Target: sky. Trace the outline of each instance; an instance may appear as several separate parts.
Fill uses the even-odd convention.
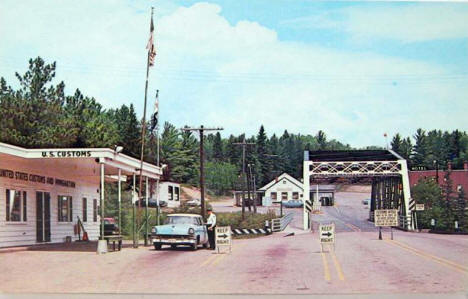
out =
[[[249,136],[257,134],[262,123],[268,136],[285,132],[315,135],[318,130],[324,130],[329,139],[336,139],[354,147],[385,146],[384,132],[390,137],[398,132],[404,136],[412,136],[417,129],[468,130],[468,2],[330,2],[278,0],[224,1],[136,1],[91,0],[67,1],[1,0],[0,5],[0,74],[11,86],[17,86],[14,72],[25,73],[29,59],[40,56],[48,62],[57,61],[56,84],[64,80],[67,93],[71,95],[78,87],[85,95],[94,97],[107,109],[133,103],[139,116],[143,114],[147,50],[151,5],[154,9],[156,60],[149,73],[148,116],[152,113],[156,91],[159,90],[160,122],[168,121],[178,127],[188,126],[223,127],[222,136],[245,133]]]

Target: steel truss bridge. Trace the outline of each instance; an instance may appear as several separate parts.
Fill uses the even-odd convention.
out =
[[[407,163],[408,162],[392,150],[353,150],[351,151],[305,151],[304,156],[303,172],[304,192],[304,201],[310,201],[310,186],[311,180],[316,181],[337,178],[371,178],[372,182],[372,187],[369,217],[373,222],[374,209],[398,209],[400,218],[399,223],[400,227],[404,229],[413,230],[414,228],[410,206],[414,207],[411,198]],[[304,230],[310,229],[310,214],[304,204]],[[313,205],[318,205],[318,202],[314,202]]]

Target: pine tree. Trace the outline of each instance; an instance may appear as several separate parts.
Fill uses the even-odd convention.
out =
[[[391,142],[391,146],[392,150],[401,155],[401,151],[402,143],[401,137],[399,133],[397,133],[393,138]]]
[[[258,183],[262,186],[269,182],[269,174],[271,170],[271,166],[270,159],[266,155],[268,151],[267,144],[267,137],[263,126],[262,124],[257,135],[256,144],[256,148],[259,167],[258,175],[257,179]]]
[[[215,135],[213,142],[213,158],[214,160],[219,162],[224,160],[223,148],[221,136],[219,132],[218,131]]]
[[[405,159],[410,162],[411,162],[410,159],[412,151],[413,146],[412,145],[411,139],[408,137],[404,139],[403,139],[400,150],[401,150],[400,155]]]
[[[325,150],[326,148],[326,134],[321,130],[319,130],[316,136],[316,137],[319,147],[318,149],[321,150]]]
[[[56,63],[46,64],[42,58],[29,59],[29,68],[24,75],[16,74],[20,87],[16,92],[11,86],[7,86],[5,79],[1,77],[0,112],[0,141],[22,146],[33,148],[42,147],[69,147],[76,141],[77,129],[72,122],[63,111],[63,107],[65,100],[65,93],[64,95],[65,84],[62,82],[54,86],[50,84],[55,76]]]
[[[411,157],[412,163],[412,165],[417,166],[425,166],[425,159],[427,152],[426,134],[425,131],[420,128],[419,128],[414,136],[415,142],[415,144],[413,148],[413,153]]]

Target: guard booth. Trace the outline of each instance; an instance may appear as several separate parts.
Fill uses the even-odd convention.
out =
[[[321,184],[317,184],[315,185],[311,185],[310,188],[310,199],[314,202],[318,201],[319,202],[321,206],[333,206],[334,204],[335,198],[336,186],[327,184],[325,185]]]
[[[397,209],[399,216],[399,226],[404,229],[410,230],[414,230],[415,226],[412,216],[412,209],[414,206],[414,202],[411,198],[407,163],[408,162],[392,150],[353,150],[349,151],[304,151],[303,176],[304,190],[310,190],[310,192],[304,192],[303,228],[306,230],[310,229],[311,205],[318,205],[318,202],[313,202],[311,183],[316,183],[339,178],[370,178],[372,181],[372,190],[369,217],[372,221],[375,209]]]

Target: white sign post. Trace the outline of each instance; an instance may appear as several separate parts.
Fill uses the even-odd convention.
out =
[[[333,246],[333,250],[335,250],[335,225],[334,223],[330,223],[328,224],[320,224],[319,227],[319,235],[321,247],[321,251],[323,252],[323,245],[326,244],[332,244]]]
[[[230,226],[226,226],[218,227],[217,225],[215,233],[215,240],[216,244],[217,252],[220,253],[220,246],[229,247],[229,252],[233,251],[232,250],[232,235],[231,228]]]
[[[375,210],[374,212],[374,216],[375,226],[379,226],[379,240],[382,240],[381,227],[390,227],[391,229],[391,238],[393,241],[393,232],[392,227],[394,226],[398,226],[398,210],[394,209],[381,209],[379,210]]]
[[[418,211],[424,211],[425,209],[425,208],[424,204],[416,204],[415,206],[415,210]]]

